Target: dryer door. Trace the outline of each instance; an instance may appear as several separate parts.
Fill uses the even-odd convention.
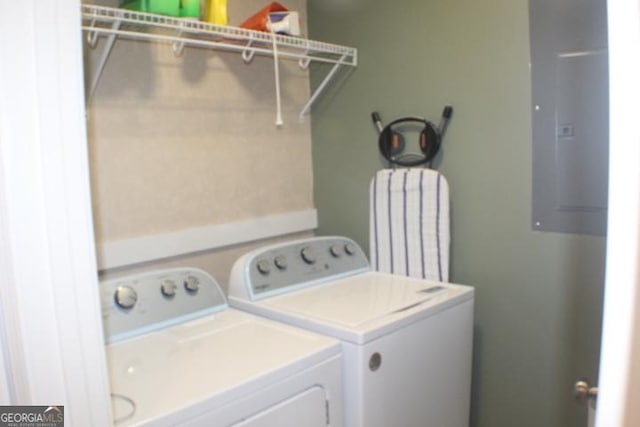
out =
[[[233,424],[233,427],[298,427],[302,426],[315,427],[325,427],[329,424],[327,403],[323,388],[315,386],[305,391],[281,402],[247,418],[240,422]]]

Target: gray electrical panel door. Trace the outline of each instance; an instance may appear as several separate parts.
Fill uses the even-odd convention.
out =
[[[559,232],[604,235],[606,231],[608,170],[608,66],[607,41],[606,0],[530,0],[531,74],[532,78],[533,172],[532,226],[535,230]]]

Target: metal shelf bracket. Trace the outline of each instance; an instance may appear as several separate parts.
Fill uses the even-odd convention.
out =
[[[341,66],[346,65],[345,61],[346,59],[346,54],[344,54],[339,62],[335,63],[335,64],[327,74],[323,80],[318,86],[308,101],[302,109],[299,115],[299,119],[303,121],[305,116],[308,114],[312,106],[316,101],[337,73]]]
[[[251,47],[254,41],[253,39],[250,39],[247,44],[245,50],[243,50],[241,56],[245,63],[250,63],[255,55],[255,51],[251,49]]]
[[[109,35],[96,69],[94,73],[92,83],[89,92],[89,97],[91,97],[95,91],[107,61],[116,39],[117,35],[115,32],[120,28],[121,22],[120,20],[114,20],[110,30],[115,31]],[[89,45],[93,48],[97,47],[98,32],[94,31],[89,33],[88,40]]]

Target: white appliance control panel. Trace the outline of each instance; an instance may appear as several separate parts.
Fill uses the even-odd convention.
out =
[[[299,288],[372,270],[364,252],[353,240],[343,237],[317,237],[313,238],[264,247],[249,253],[237,260],[231,272],[230,289],[230,296],[240,296],[244,299],[255,300],[282,293],[288,292],[293,288]]]
[[[219,285],[213,277],[204,271],[192,268],[157,270],[135,275],[118,278],[100,282],[100,293],[105,341],[109,343],[136,336],[210,314],[228,308],[227,301]]]

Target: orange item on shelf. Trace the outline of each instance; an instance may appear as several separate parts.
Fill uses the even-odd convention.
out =
[[[281,4],[277,2],[273,2],[268,5],[242,23],[240,26],[242,28],[260,31],[264,31],[268,32],[269,30],[267,25],[269,20],[269,14],[272,12],[279,12],[288,11],[288,9]]]

